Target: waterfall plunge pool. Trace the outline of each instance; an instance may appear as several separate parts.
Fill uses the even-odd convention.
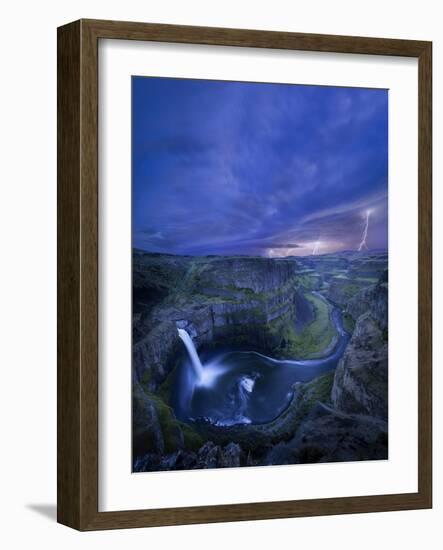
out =
[[[344,351],[349,340],[349,334],[344,330],[341,311],[334,307],[331,313],[331,317],[337,331],[338,341],[333,351],[326,357],[319,359],[293,360],[278,360],[253,351],[225,351],[204,356],[201,362],[190,335],[183,329],[177,329],[187,351],[187,355],[179,366],[172,394],[172,405],[177,417],[185,423],[203,419],[215,425],[226,426],[238,424],[254,424],[270,422],[277,417],[286,409],[293,395],[292,386],[297,382],[305,383],[335,368]]]

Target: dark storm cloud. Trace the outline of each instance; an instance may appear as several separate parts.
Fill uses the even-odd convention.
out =
[[[264,254],[274,250],[276,254],[302,253],[319,239],[326,248],[338,250],[357,247],[364,222],[365,210],[372,209],[368,245],[379,248],[387,246],[387,91],[350,88],[238,83],[135,77],[133,81],[133,231],[134,245],[153,251],[196,254]]]
[[[255,245],[259,248],[298,248],[301,246],[300,245],[293,243],[282,244],[280,243],[262,243]]]

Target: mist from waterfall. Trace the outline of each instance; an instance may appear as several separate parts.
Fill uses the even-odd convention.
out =
[[[178,328],[178,333],[180,338],[184,343],[190,357],[195,374],[198,379],[202,378],[203,374],[203,366],[201,362],[191,337],[185,329]]]
[[[188,332],[185,329],[177,328],[178,334],[180,338],[183,342],[190,358],[194,376],[191,379],[191,388],[189,388],[191,394],[195,386],[208,387],[212,387],[216,379],[225,369],[222,368],[218,362],[211,362],[205,365],[202,364],[192,339]]]

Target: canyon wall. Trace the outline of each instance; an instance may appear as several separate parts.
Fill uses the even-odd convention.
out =
[[[178,337],[177,328],[183,328],[191,335],[197,348],[205,344],[213,345],[226,343],[251,346],[265,352],[275,347],[279,340],[279,323],[295,323],[295,279],[298,268],[295,260],[242,257],[211,257],[197,258],[150,254],[135,252],[134,269],[133,367],[136,380],[147,382],[150,390],[154,391],[174,367],[174,359],[184,348]]]

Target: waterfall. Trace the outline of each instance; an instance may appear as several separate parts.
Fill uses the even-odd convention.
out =
[[[203,366],[201,362],[191,337],[186,330],[178,328],[178,334],[180,338],[183,342],[187,350],[191,360],[195,375],[200,380],[203,376]]]

